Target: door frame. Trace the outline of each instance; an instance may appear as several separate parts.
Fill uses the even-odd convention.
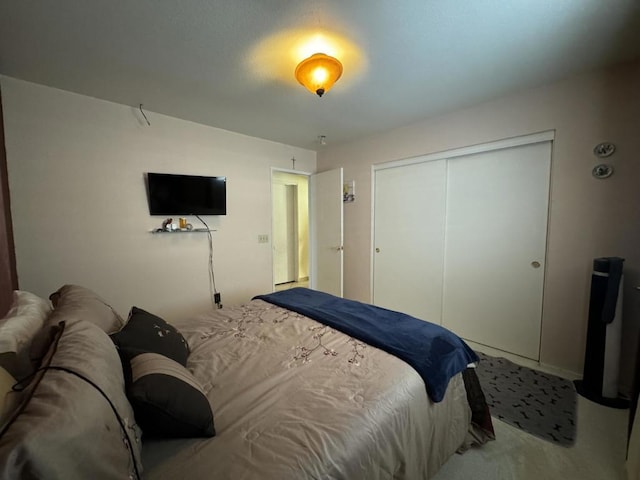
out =
[[[270,212],[270,234],[271,242],[270,240],[271,276],[272,280],[271,283],[273,292],[275,289],[275,280],[274,257],[272,240],[273,242],[273,224],[274,220],[273,215],[273,194],[274,174],[279,173],[286,173],[303,176],[307,176],[307,181],[310,182],[310,178],[313,172],[301,171],[293,169],[289,169],[276,167],[271,167],[270,196],[271,207]],[[311,278],[311,270],[313,267],[311,264],[311,253],[315,247],[314,239],[309,231],[309,241],[307,257],[308,257],[309,273],[309,278]],[[311,209],[309,205],[307,214],[309,218],[309,222],[311,225]],[[308,189],[308,205],[310,201],[310,189]],[[299,266],[295,269],[298,270]]]

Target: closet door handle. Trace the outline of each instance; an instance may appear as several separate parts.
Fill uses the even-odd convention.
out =
[[[532,261],[531,264],[532,267],[537,269],[538,268],[541,266],[540,262],[536,261]]]

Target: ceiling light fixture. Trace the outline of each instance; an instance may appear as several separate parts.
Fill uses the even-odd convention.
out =
[[[340,61],[335,58],[322,53],[315,53],[298,64],[295,71],[295,77],[305,88],[321,97],[327,92],[340,77],[343,71],[343,67]]]

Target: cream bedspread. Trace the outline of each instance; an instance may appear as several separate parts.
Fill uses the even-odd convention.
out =
[[[443,402],[435,403],[428,399],[423,381],[416,371],[399,359],[301,315],[259,300],[254,300],[245,305],[174,323],[192,347],[188,367],[201,382],[213,407],[217,436],[210,439],[166,440],[146,439],[143,446],[144,477],[148,479],[231,479],[235,480],[340,479],[350,480],[403,479],[429,479],[464,442],[470,427],[471,415],[461,374],[452,378]]]

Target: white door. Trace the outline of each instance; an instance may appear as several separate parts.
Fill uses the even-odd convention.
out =
[[[436,160],[409,165],[376,170],[374,174],[374,260],[373,304],[400,311],[425,320],[440,323],[441,316],[446,180],[446,160]]]
[[[545,258],[551,150],[551,141],[464,156],[448,160],[446,223],[443,306],[443,325],[464,338],[533,359],[539,359],[539,350]]]
[[[310,180],[310,236],[312,240],[311,250],[310,287],[314,289],[342,297],[343,292],[343,171],[342,168],[311,175]]]
[[[273,183],[273,240],[272,245],[274,257],[274,281],[275,285],[297,281],[297,186],[289,185]]]

